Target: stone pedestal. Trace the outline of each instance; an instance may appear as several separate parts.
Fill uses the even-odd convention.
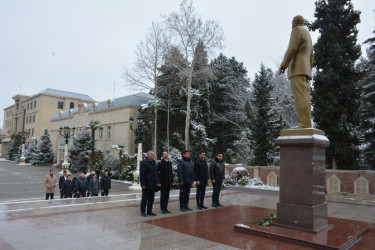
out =
[[[137,162],[137,168],[136,170],[133,174],[134,178],[134,182],[133,182],[132,186],[129,187],[130,190],[134,190],[138,191],[143,189],[141,188],[140,183],[140,163],[142,160],[143,153],[142,152],[142,143],[138,143],[138,147]]]
[[[68,163],[68,145],[66,142],[64,152],[64,162],[62,164],[62,169],[59,173],[59,174],[63,174],[63,171],[66,170],[68,174],[71,174],[69,170],[70,163]]]
[[[25,144],[22,144],[22,153],[20,159],[20,161],[18,165],[23,166],[27,165],[25,161],[26,159],[24,155],[25,148]]]
[[[325,150],[329,145],[329,141],[322,130],[310,129],[291,129],[281,131],[281,136],[276,140],[276,144],[280,146],[280,198],[277,207],[277,225],[298,230],[317,233],[329,228],[327,209],[327,204],[325,201]]]

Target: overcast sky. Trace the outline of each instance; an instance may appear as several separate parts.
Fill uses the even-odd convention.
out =
[[[8,0],[0,0],[0,128],[3,123],[3,109],[14,103],[12,97],[18,94],[33,95],[47,88],[51,88],[87,94],[96,100],[101,101],[130,94],[135,92],[124,86],[124,81],[121,76],[124,68],[131,68],[134,62],[134,51],[138,42],[143,40],[152,21],[161,21],[160,15],[179,10],[179,1],[174,0]],[[290,0],[286,1],[268,0],[195,0],[195,8],[204,20],[214,19],[221,23],[225,36],[225,47],[221,52],[228,57],[234,56],[238,61],[243,62],[248,71],[248,76],[252,79],[262,63],[275,70],[280,62],[287,47],[291,30],[291,21],[294,16],[300,14],[310,21],[314,20],[315,5],[313,0]],[[359,26],[358,43],[363,43],[366,39],[373,37],[375,0],[353,0],[354,8],[362,12]],[[315,43],[319,34],[315,33],[311,35]]]

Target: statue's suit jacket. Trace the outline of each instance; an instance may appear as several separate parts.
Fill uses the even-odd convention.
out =
[[[281,68],[288,68],[288,78],[295,76],[302,75],[306,75],[310,80],[312,77],[311,71],[313,64],[313,49],[311,37],[308,31],[305,26],[295,26],[292,30],[288,48],[285,54],[283,62],[281,64]]]

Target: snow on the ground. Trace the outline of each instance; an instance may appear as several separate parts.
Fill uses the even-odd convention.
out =
[[[246,188],[255,189],[268,190],[275,191],[279,191],[280,189],[277,185],[277,187],[266,185],[256,185],[248,184],[250,185],[247,185],[243,186],[239,185],[237,186]]]
[[[130,184],[130,185],[134,183],[132,181],[120,180],[111,179],[111,181],[120,183],[129,184]]]

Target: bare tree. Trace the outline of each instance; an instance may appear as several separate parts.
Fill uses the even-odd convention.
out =
[[[158,96],[157,88],[158,84],[158,78],[160,74],[160,68],[163,62],[164,51],[167,46],[167,41],[164,30],[161,24],[153,22],[146,36],[145,40],[139,43],[135,52],[136,61],[133,69],[130,73],[127,69],[124,70],[123,77],[125,79],[126,85],[130,86],[135,89],[144,90],[144,89],[148,90],[154,94],[155,100],[157,100]],[[152,140],[153,150],[157,155],[157,105],[155,105],[153,112],[153,133]]]
[[[223,31],[220,26],[219,23],[213,20],[209,20],[204,22],[199,15],[198,17],[191,0],[183,0],[180,4],[180,8],[179,12],[173,12],[169,15],[163,16],[165,25],[171,36],[171,41],[172,45],[178,48],[184,56],[185,62],[182,68],[180,65],[176,65],[176,67],[182,75],[186,77],[187,81],[187,107],[185,125],[185,147],[188,151],[190,143],[189,141],[190,125],[191,104],[192,92],[192,82],[195,74],[203,72],[196,72],[194,67],[197,59],[196,48],[200,42],[205,51],[212,52],[217,48],[221,48],[224,37]]]

